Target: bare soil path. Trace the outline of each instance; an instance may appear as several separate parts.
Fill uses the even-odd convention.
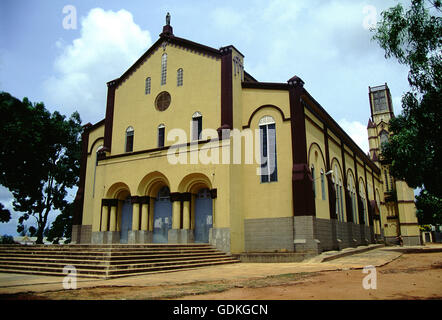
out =
[[[344,300],[351,299],[363,300],[374,299],[442,299],[442,253],[424,253],[422,254],[406,254],[384,266],[376,268],[376,289],[364,289],[362,282],[369,273],[364,274],[361,270],[326,271],[317,273],[313,276],[293,281],[281,285],[256,288],[235,288],[219,293],[214,293],[195,296],[184,296],[179,299],[227,300],[225,299],[239,300],[243,299],[258,300],[291,300],[302,299],[306,300],[315,299],[325,300],[330,299]]]
[[[266,265],[241,264],[219,268],[206,269],[206,280],[198,282],[197,274],[202,271],[189,271],[161,276],[169,280],[180,275],[187,277],[180,282],[162,282],[159,276],[124,278],[110,282],[111,285],[84,286],[74,290],[47,290],[42,286],[27,292],[18,292],[20,287],[4,288],[0,295],[0,299],[62,300],[79,299],[105,300],[114,299],[166,299],[239,300],[243,299],[256,300],[336,299],[340,300],[351,299],[442,299],[442,252],[408,254],[398,255],[389,263],[382,265],[373,262],[392,254],[382,249],[377,249],[370,252],[340,258],[326,263],[314,264],[290,264],[279,266],[281,272],[264,277],[256,277],[251,271],[270,266]],[[367,274],[363,273],[361,267],[371,264],[379,265],[376,269],[376,289],[364,290],[362,283]],[[238,271],[238,275],[222,281],[219,274],[220,270]],[[289,266],[296,266],[296,271],[292,273],[293,267]],[[250,274],[245,278],[244,273]],[[238,269],[243,269],[241,274]],[[195,280],[191,280],[193,275]],[[151,280],[156,279],[156,283]]]

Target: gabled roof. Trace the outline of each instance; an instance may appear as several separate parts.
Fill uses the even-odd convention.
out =
[[[372,128],[376,128],[376,124],[369,118],[367,128],[368,129]]]
[[[255,78],[248,73],[249,72],[244,71],[244,82],[258,82]]]
[[[162,33],[157,41],[127,70],[118,78],[110,81],[106,84],[118,86],[125,80],[152,54],[165,42],[168,44],[172,44],[200,53],[217,58],[221,58],[221,54],[220,50],[207,46],[188,40],[183,38],[177,37],[172,34],[168,34]]]

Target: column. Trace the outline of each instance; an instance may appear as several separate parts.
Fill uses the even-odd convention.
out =
[[[151,197],[150,198],[148,210],[149,211],[148,214],[149,221],[148,222],[148,229],[149,231],[153,231],[154,223],[154,212],[155,198]]]
[[[190,200],[186,200],[184,201],[183,202],[183,229],[190,229]]]
[[[109,231],[116,231],[117,217],[117,206],[113,205],[112,204],[110,211],[110,226]]]
[[[143,197],[143,200],[141,206],[141,230],[144,231],[148,231],[149,217],[149,204],[150,200],[149,197]]]
[[[190,211],[191,209],[190,216],[190,229],[195,229],[195,212],[196,196],[195,194],[191,194],[191,206]]]
[[[172,206],[172,229],[180,229],[181,222],[180,219],[180,210],[181,208],[180,203],[181,205],[180,201],[173,201]]]
[[[103,200],[102,207],[101,225],[101,227],[100,231],[108,231],[107,228],[108,224],[109,208],[106,201],[105,203]]]
[[[132,231],[140,230],[139,229],[139,224],[140,226],[139,219],[139,213],[140,205],[138,201],[138,197],[132,197],[133,214],[132,221]]]

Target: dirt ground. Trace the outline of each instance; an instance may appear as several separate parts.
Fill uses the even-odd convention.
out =
[[[420,254],[405,254],[388,264],[376,269],[376,289],[363,289],[363,278],[374,273],[364,274],[361,269],[353,270],[325,271],[312,273],[308,272],[285,274],[256,279],[203,282],[178,285],[156,286],[112,286],[33,293],[6,295],[0,295],[0,299],[53,300],[87,299],[98,300],[125,299],[160,299],[239,300],[243,299],[252,300],[294,300],[298,299],[313,300],[320,300],[335,299],[339,300],[354,299],[442,299],[442,253],[424,253]]]
[[[239,300],[243,299],[260,300],[295,300],[299,299],[308,300],[314,299],[323,300],[333,299],[342,300],[355,299],[359,300],[374,299],[442,299],[442,253],[427,253],[423,254],[407,254],[384,266],[376,269],[376,289],[363,289],[362,280],[369,274],[359,270],[337,271],[320,272],[313,276],[282,285],[259,288],[237,288],[219,293],[207,294],[196,296],[184,296],[179,299],[195,299],[222,300],[226,299]]]

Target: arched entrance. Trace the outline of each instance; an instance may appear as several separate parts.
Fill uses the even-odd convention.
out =
[[[196,196],[195,203],[195,218],[194,241],[197,243],[209,243],[209,232],[213,225],[212,212],[212,200],[209,188],[204,188],[199,190]]]
[[[154,211],[154,217],[153,240],[154,243],[168,243],[168,232],[172,226],[172,204],[170,200],[170,191],[168,187],[164,185],[158,192],[157,196],[155,200]]]
[[[121,215],[121,224],[120,239],[120,243],[124,243],[124,244],[128,243],[128,231],[131,230],[132,226],[132,210],[131,197],[129,196],[122,202]]]

